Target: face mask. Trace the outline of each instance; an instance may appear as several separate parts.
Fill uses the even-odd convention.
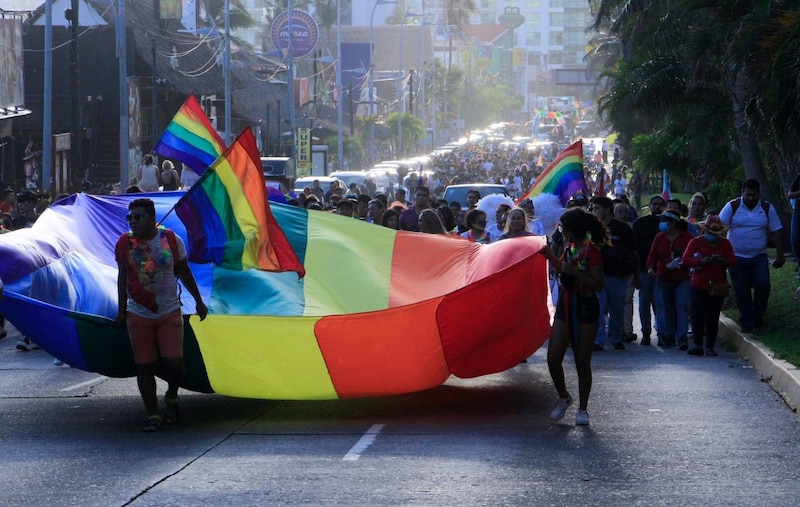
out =
[[[660,222],[659,224],[659,228],[661,232],[666,232],[669,228],[669,224],[665,222]]]
[[[704,235],[705,239],[710,242],[716,242],[718,238],[716,235],[707,233],[705,234]]]

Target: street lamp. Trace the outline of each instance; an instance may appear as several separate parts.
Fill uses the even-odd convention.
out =
[[[369,53],[369,62],[370,66],[369,71],[368,89],[369,99],[369,115],[372,117],[374,105],[374,95],[373,91],[374,77],[374,17],[376,9],[378,5],[392,4],[396,4],[398,0],[376,0],[373,7],[370,18],[369,33],[370,52]],[[370,120],[369,139],[369,143],[370,163],[374,162],[375,148],[375,132],[374,119]]]

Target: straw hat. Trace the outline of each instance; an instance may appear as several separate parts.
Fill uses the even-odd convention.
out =
[[[722,223],[718,215],[709,215],[705,221],[698,222],[697,225],[706,232],[717,236],[721,236],[725,235],[728,230],[728,226]]]

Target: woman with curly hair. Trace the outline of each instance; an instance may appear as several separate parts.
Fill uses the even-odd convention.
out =
[[[468,230],[460,235],[462,237],[470,241],[485,244],[489,243],[490,239],[486,231],[487,219],[486,213],[483,210],[475,209],[466,213],[465,224]]]
[[[548,367],[555,387],[558,393],[556,404],[550,415],[551,420],[557,421],[563,418],[572,398],[567,389],[563,367],[563,361],[567,348],[572,344],[579,385],[579,406],[576,415],[576,425],[589,425],[588,402],[592,384],[591,358],[598,327],[599,307],[597,292],[603,289],[604,281],[601,247],[609,241],[608,229],[596,216],[579,208],[571,208],[561,215],[560,226],[566,245],[560,260],[549,254],[559,277],[560,296],[558,301],[547,354]],[[550,250],[543,250],[546,255]]]

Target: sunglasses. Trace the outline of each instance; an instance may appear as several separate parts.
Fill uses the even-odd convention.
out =
[[[137,222],[143,220],[144,218],[149,216],[149,214],[145,213],[139,213],[135,214],[128,214],[126,218],[128,222],[132,222],[136,221]]]

